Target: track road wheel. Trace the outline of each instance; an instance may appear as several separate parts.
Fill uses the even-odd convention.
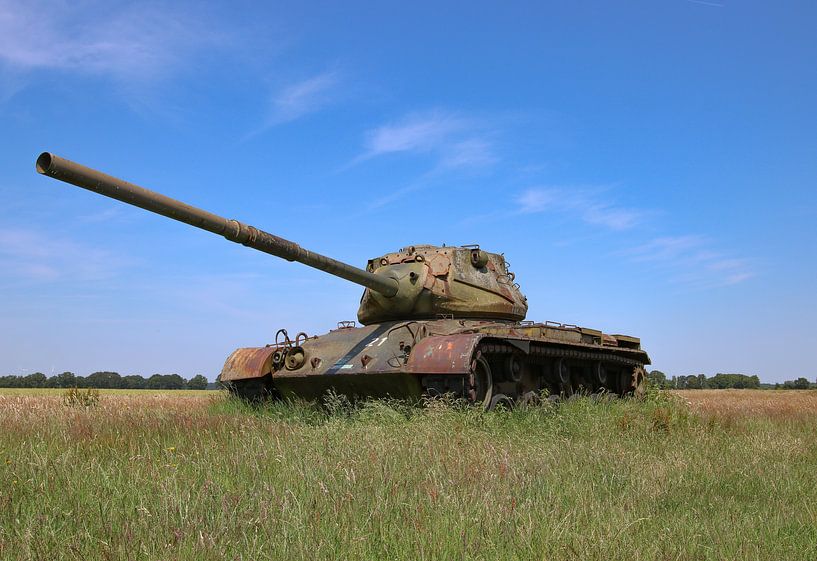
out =
[[[520,382],[522,379],[524,369],[522,361],[517,354],[510,354],[506,360],[506,372],[508,377],[515,382]]]
[[[488,362],[484,357],[480,355],[475,359],[475,368],[469,379],[470,383],[470,387],[468,391],[468,399],[472,404],[480,406],[484,410],[490,409],[493,395],[493,384],[491,368]]]
[[[606,368],[602,362],[597,362],[594,366],[595,381],[598,387],[607,387],[608,381],[608,376]]]
[[[646,371],[642,366],[638,366],[633,368],[631,380],[632,395],[637,399],[641,399],[645,396],[646,390]]]
[[[538,406],[542,404],[542,399],[539,393],[535,391],[528,391],[522,395],[518,402],[521,406],[526,407],[533,407]]]
[[[500,409],[509,410],[513,409],[514,402],[511,398],[506,395],[501,393],[498,393],[493,396],[489,405],[488,410],[495,410]]]
[[[554,366],[556,377],[560,387],[561,393],[567,396],[571,396],[573,393],[569,366],[564,358],[558,358]]]

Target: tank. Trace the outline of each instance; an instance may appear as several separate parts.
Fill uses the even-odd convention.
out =
[[[318,399],[330,390],[354,399],[364,397],[418,398],[448,394],[489,410],[500,404],[531,403],[550,396],[567,396],[577,393],[643,394],[649,358],[637,338],[558,322],[525,320],[529,306],[503,254],[487,251],[476,245],[449,246],[411,245],[369,260],[362,269],[305,249],[295,243],[236,220],[228,219],[46,152],[36,159],[37,172],[225,237],[229,240],[284,259],[305,264],[364,287],[356,321],[343,321],[323,335],[315,335],[279,329],[267,346],[239,348],[228,357],[217,379],[234,394],[248,400],[301,398]]]

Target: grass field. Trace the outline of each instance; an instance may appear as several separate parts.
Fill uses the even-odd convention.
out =
[[[65,406],[59,395],[0,394],[0,559],[599,559],[728,559],[817,559],[817,392],[707,391],[651,395],[645,402],[575,400],[558,406],[488,413],[436,403],[424,409],[377,402],[353,409],[334,401],[328,411],[307,405],[279,405],[256,411],[215,393],[185,397],[184,393],[104,394],[98,406],[86,409]]]
[[[136,389],[99,389],[98,392],[103,395],[136,396],[148,396],[165,395],[177,397],[208,397],[217,395],[221,393],[220,391],[210,390],[162,390]],[[63,395],[66,390],[57,388],[0,388],[0,396],[50,396],[59,397]]]

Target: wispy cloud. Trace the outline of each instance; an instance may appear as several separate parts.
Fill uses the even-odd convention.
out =
[[[42,233],[24,229],[0,229],[0,267],[4,272],[5,280],[20,280],[49,282],[60,281],[85,281],[106,279],[116,275],[125,268],[133,264],[133,261],[116,253],[89,247],[77,242],[60,237],[48,236]]]
[[[643,210],[619,206],[604,198],[601,194],[609,188],[557,187],[539,187],[528,189],[515,198],[518,212],[524,214],[551,212],[567,214],[578,217],[586,223],[614,230],[626,230],[632,228],[642,222],[648,212]]]
[[[452,172],[466,173],[491,167],[499,161],[490,138],[491,133],[485,125],[452,112],[436,110],[420,113],[411,113],[398,120],[371,129],[366,132],[363,152],[341,169],[346,169],[375,158],[391,155],[403,154],[424,155],[429,159],[429,167],[403,187],[391,189],[388,194],[368,202],[363,213],[379,209],[420,190],[426,189],[443,179],[449,179]]]
[[[267,125],[272,126],[296,120],[306,115],[322,109],[334,101],[334,94],[340,80],[337,72],[332,71],[319,74],[310,78],[291,84],[283,88],[273,96]]]
[[[756,276],[747,260],[734,257],[712,249],[714,244],[704,236],[694,235],[657,237],[641,245],[620,252],[634,262],[651,264],[669,271],[674,281],[689,286],[700,288],[735,285]]]
[[[682,236],[669,236],[656,238],[644,244],[632,248],[624,252],[631,257],[633,261],[644,262],[657,262],[677,260],[681,257],[699,249],[706,241],[704,237],[696,235],[686,235]]]
[[[437,110],[421,113],[412,113],[396,121],[384,124],[367,131],[363,153],[353,160],[352,165],[381,156],[400,153],[409,154],[430,154],[436,159],[435,166],[436,170],[481,167],[493,164],[498,160],[495,154],[492,145],[482,127],[475,122],[454,113]]]
[[[385,124],[367,132],[366,150],[363,157],[370,158],[385,154],[400,152],[426,152],[438,149],[453,133],[460,131],[465,127],[465,121],[456,116],[439,112],[421,115],[417,114],[411,115],[395,123]]]
[[[616,254],[643,267],[660,269],[671,281],[687,287],[700,289],[737,284],[755,276],[748,261],[728,255],[714,249],[716,244],[704,236],[696,235],[657,236]],[[626,231],[629,238],[636,226],[645,226],[654,211],[617,205],[609,196],[610,187],[541,187],[528,189],[515,198],[516,210],[507,212],[504,218],[522,214],[553,213],[575,218],[590,226],[601,228],[612,233]]]
[[[441,167],[448,169],[481,167],[493,165],[498,162],[498,158],[495,153],[492,144],[485,139],[476,137],[463,140],[446,146],[442,151],[442,157],[440,163]]]
[[[161,4],[112,4],[104,2],[67,3],[54,1],[26,2],[14,2],[0,0],[0,61],[9,69],[20,72],[39,70],[60,70],[85,74],[105,75],[128,81],[140,81],[155,78],[179,66],[191,52],[205,44],[215,42],[217,35],[213,29],[206,29],[198,13],[190,6],[187,10],[170,8]]]

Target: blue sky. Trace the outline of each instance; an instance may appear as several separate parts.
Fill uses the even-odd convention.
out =
[[[817,228],[817,43],[814,2],[665,1],[497,3],[246,3],[0,2],[0,373],[115,370],[125,374],[175,373],[215,377],[232,348],[268,343],[279,327],[319,334],[355,315],[361,288],[34,174],[35,156],[47,150],[299,242],[302,246],[362,266],[368,258],[414,243],[476,244],[505,254],[530,301],[529,319],[563,321],[641,337],[657,368],[672,374],[745,372],[770,381],[817,376],[813,359]]]

